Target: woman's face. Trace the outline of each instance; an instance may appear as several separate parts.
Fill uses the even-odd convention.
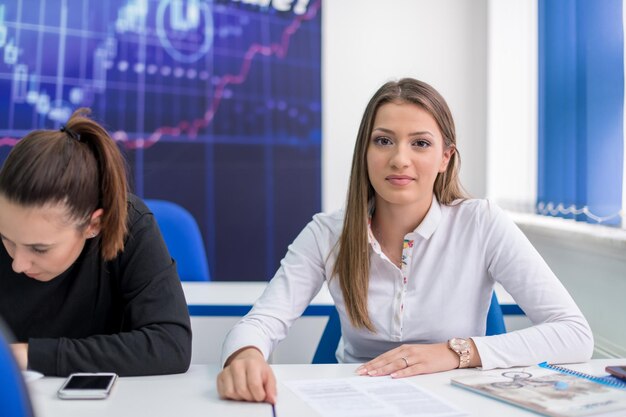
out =
[[[432,200],[434,182],[438,173],[445,171],[451,156],[454,151],[454,147],[445,147],[442,135],[435,120],[432,115],[419,106],[411,103],[401,102],[392,102],[381,105],[376,114],[367,151],[367,163],[369,179],[376,193],[376,207],[381,204],[400,205],[412,205],[428,208]]]
[[[3,245],[13,260],[12,267],[16,273],[22,273],[31,278],[40,281],[50,281],[65,271],[76,261],[84,247],[86,239],[99,230],[94,229],[94,222],[81,230],[76,222],[68,222],[67,209],[64,205],[46,205],[42,207],[21,206],[12,202],[0,194],[0,233]]]

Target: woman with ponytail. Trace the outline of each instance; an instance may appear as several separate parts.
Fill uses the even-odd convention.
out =
[[[280,268],[252,310],[229,333],[223,347],[224,368],[217,380],[218,391],[224,399],[276,402],[276,382],[266,359],[326,282],[341,320],[342,338],[335,355],[339,362],[363,364],[356,369],[357,375],[403,377],[467,367],[502,368],[548,362],[571,362],[589,360],[593,347],[592,331],[571,297],[514,223],[497,206],[486,200],[467,198],[458,179],[460,161],[453,118],[445,100],[433,87],[421,81],[407,78],[383,84],[367,104],[357,136],[345,211],[317,214],[290,246]],[[487,314],[495,282],[502,284],[536,326],[496,336],[485,336]]]
[[[0,171],[0,312],[18,341],[11,346],[21,366],[48,375],[64,376],[74,372],[112,371],[122,375],[141,375],[185,372],[189,367],[191,353],[191,330],[186,304],[177,272],[151,213],[140,199],[128,192],[125,162],[120,150],[104,128],[88,117],[90,110],[82,108],[74,112],[65,126],[58,130],[35,130],[17,143],[8,156]]]

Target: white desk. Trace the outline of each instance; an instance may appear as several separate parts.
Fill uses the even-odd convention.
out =
[[[183,288],[190,313],[193,333],[192,364],[207,364],[220,362],[222,344],[228,332],[242,316],[248,312],[267,286],[267,282],[183,282]],[[334,309],[334,303],[326,286],[323,287],[304,312],[302,317],[296,321],[290,329],[288,337],[279,344],[272,356],[273,363],[310,363],[314,355],[331,313]]]
[[[262,294],[268,282],[191,282],[187,281],[182,283],[186,299],[190,309],[190,314],[194,316],[209,315],[237,315],[243,311],[244,315],[254,303]],[[305,311],[305,315],[314,315],[316,310],[322,311],[325,307],[335,305],[326,285],[324,285],[318,294],[312,301],[310,307]],[[511,296],[499,284],[494,287],[505,315],[520,314],[519,308]]]
[[[131,417],[145,416],[156,417],[176,417],[199,416],[205,417],[272,416],[271,407],[267,405],[219,400],[216,393],[215,378],[220,369],[215,365],[194,365],[186,374],[161,376],[119,378],[109,399],[73,401],[56,399],[56,391],[64,380],[60,378],[45,378],[28,383],[37,417],[98,417],[102,416]],[[449,401],[472,416],[489,417],[529,417],[537,415],[504,403],[449,385],[449,379],[453,377],[480,372],[474,369],[467,369],[414,377],[407,380]],[[278,381],[278,401],[276,412],[278,417],[310,417],[318,415],[280,382],[292,379],[327,378],[339,378],[352,376],[356,365],[347,365],[273,365]],[[626,364],[626,359],[608,360],[595,360],[585,364],[567,366],[570,368],[593,374],[602,374],[606,364]]]
[[[207,364],[219,362],[223,340],[228,332],[240,318],[248,312],[267,286],[267,282],[182,282],[183,288],[191,317],[193,333],[193,345],[192,364]],[[318,343],[328,321],[329,316],[334,309],[334,302],[325,284],[310,305],[290,329],[289,335],[275,350],[272,356],[272,362],[284,364],[311,363]],[[531,323],[523,314],[512,298],[499,284],[495,290],[505,315],[505,321],[508,331],[527,327]]]
[[[192,315],[217,314],[224,314],[239,313],[238,308],[245,308],[249,309],[262,294],[267,285],[267,282],[191,282],[187,281],[182,283],[184,293]],[[316,297],[312,301],[311,306],[330,306],[335,305],[326,286],[324,285]]]

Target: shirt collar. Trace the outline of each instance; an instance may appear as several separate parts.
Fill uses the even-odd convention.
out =
[[[426,215],[420,224],[412,233],[418,234],[425,239],[428,240],[436,230],[441,220],[442,215],[441,211],[441,207],[436,197],[433,194],[431,205]],[[370,215],[368,218],[368,236],[369,242],[376,248],[380,247],[379,246],[371,228],[371,215],[374,208],[372,203],[370,203]]]
[[[440,205],[437,199],[433,194],[432,202],[428,212],[422,221],[414,231],[425,239],[428,240],[436,230],[441,220],[442,214]]]

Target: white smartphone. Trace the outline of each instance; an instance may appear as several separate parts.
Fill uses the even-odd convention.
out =
[[[104,399],[108,397],[113,385],[117,378],[117,374],[113,373],[74,373],[69,376],[58,391],[57,396],[62,399]]]

